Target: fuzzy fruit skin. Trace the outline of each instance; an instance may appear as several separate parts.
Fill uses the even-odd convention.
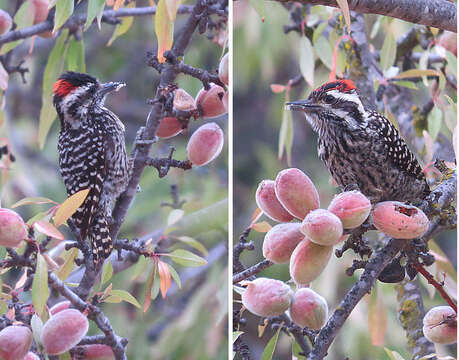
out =
[[[396,239],[413,239],[422,236],[427,231],[429,224],[429,220],[422,210],[419,209],[414,206],[395,201],[386,201],[375,204],[372,213],[374,226],[379,230],[388,235]]]
[[[311,210],[317,209],[320,205],[319,195],[316,188],[308,176],[300,170],[296,168],[290,168],[280,171],[278,174],[275,181],[275,189],[276,195],[282,205],[290,214],[299,219],[303,220]]]
[[[316,330],[320,329],[326,322],[328,315],[328,305],[325,299],[310,288],[301,288],[295,292],[290,308],[290,315],[293,321],[294,322],[302,327],[308,327],[309,329]]]
[[[67,300],[68,301],[63,301],[55,304],[55,305],[51,307],[49,311],[51,315],[54,315],[64,310],[69,308],[71,306],[71,302]]]
[[[206,90],[203,88],[199,91],[196,97],[195,102],[197,108],[201,106],[204,119],[214,118],[224,114],[227,112],[224,105],[222,100],[225,92],[223,88],[220,86],[212,83],[209,90]]]
[[[425,337],[431,342],[441,344],[452,344],[457,342],[457,315],[453,309],[449,306],[438,306],[429,310],[424,317],[423,322],[423,332]]]
[[[10,14],[5,11],[1,9],[0,10],[0,35],[2,35],[10,30],[13,22],[11,17]]]
[[[288,309],[291,303],[291,299],[293,294],[289,286],[279,280],[261,277],[256,279],[248,284],[246,289],[242,295],[242,304],[252,313],[259,316],[276,316],[281,314]]]
[[[49,12],[48,5],[49,7],[49,0],[31,0],[33,8],[34,14],[34,22],[32,23],[36,24],[40,23],[46,20]]]
[[[224,135],[222,130],[216,123],[212,122],[203,125],[196,130],[189,139],[187,146],[187,151],[188,159],[196,166],[202,166],[207,164],[216,158],[221,153],[224,142]]]
[[[308,285],[320,275],[328,263],[332,254],[333,248],[332,246],[322,246],[315,243],[306,238],[306,239],[299,243],[292,254],[290,261],[290,265],[289,269],[291,278],[298,284],[303,285]]]
[[[340,242],[343,232],[343,227],[340,219],[330,211],[323,209],[318,209],[312,211],[306,216],[301,225],[301,230],[310,240],[319,245],[328,246],[333,246]]]
[[[32,352],[28,352],[25,357],[24,360],[40,360],[39,356]]]
[[[219,79],[226,85],[228,85],[229,81],[228,65],[229,59],[229,55],[227,52],[222,58],[219,65],[218,74]]]
[[[85,360],[114,360],[115,356],[112,350],[108,345],[100,344],[93,344],[89,345],[86,345],[82,347],[84,349],[85,355],[83,358]]]
[[[169,138],[173,137],[179,134],[182,130],[182,125],[177,118],[173,117],[166,117],[162,119],[160,124],[157,130],[156,135],[160,138],[166,139]]]
[[[228,100],[229,95],[228,91],[227,93],[226,91],[223,97],[222,101],[224,105],[226,112],[228,112],[229,106],[229,102],[228,104],[229,98]]]
[[[371,209],[371,203],[369,199],[359,191],[348,191],[339,194],[332,200],[328,208],[328,210],[340,218],[344,229],[351,229],[360,226],[369,216]]]
[[[20,246],[21,242],[27,237],[27,232],[25,224],[22,218],[15,212],[9,209],[0,208],[0,246],[11,247],[16,247]]]
[[[272,180],[262,180],[259,185],[256,192],[256,201],[257,205],[263,212],[266,215],[272,219],[279,222],[287,222],[292,221],[294,217],[283,207],[276,196],[275,189],[275,182]]]
[[[293,251],[300,241],[304,240],[304,236],[300,230],[300,223],[284,223],[282,224],[277,224],[266,233],[263,244],[263,256],[267,259],[277,264],[282,264],[288,262]]]
[[[0,332],[0,359],[5,360],[23,360],[30,348],[32,341],[32,332],[28,327],[16,325],[12,325],[5,328]]]
[[[45,352],[50,355],[59,355],[69,350],[81,341],[87,332],[89,326],[87,318],[82,313],[75,309],[65,309],[50,317],[43,327],[41,340]]]

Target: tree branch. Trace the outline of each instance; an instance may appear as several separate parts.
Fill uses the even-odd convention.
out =
[[[349,9],[364,14],[377,14],[389,16],[413,23],[418,24],[435,27],[441,29],[457,32],[457,4],[446,0],[419,0],[415,1],[411,0],[348,0]],[[297,2],[304,4],[319,5],[338,7],[336,0],[297,0]],[[276,0],[280,2],[286,2],[290,0]]]

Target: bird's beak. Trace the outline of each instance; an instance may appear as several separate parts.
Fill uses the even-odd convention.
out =
[[[127,85],[123,82],[110,82],[108,83],[102,84],[100,88],[99,93],[102,96],[104,96],[109,93],[113,91],[117,91]]]
[[[312,103],[312,101],[308,99],[304,100],[297,101],[291,102],[289,102],[285,104],[287,110],[296,111],[305,111],[303,112],[313,111],[318,109],[322,107],[321,106],[317,104]]]

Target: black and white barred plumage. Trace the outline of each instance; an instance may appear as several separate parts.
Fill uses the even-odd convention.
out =
[[[312,92],[307,100],[288,103],[289,109],[302,111],[318,136],[318,152],[320,157],[325,163],[334,179],[340,186],[357,185],[360,190],[374,202],[386,200],[411,201],[418,200],[425,197],[430,191],[420,165],[397,130],[388,119],[376,112],[365,109],[355,85],[349,80],[337,80],[323,85]]]
[[[117,116],[104,106],[105,95],[125,85],[117,82],[102,84],[93,77],[85,74],[70,72],[66,72],[59,77],[54,86],[54,96],[53,100],[61,123],[58,145],[60,172],[69,196],[85,188],[90,190],[85,201],[72,217],[72,219],[80,232],[81,242],[87,238],[91,241],[93,256],[95,264],[99,264],[110,255],[112,248],[112,241],[109,234],[112,208],[115,200],[125,189],[129,180],[130,166],[125,149],[124,126]]]

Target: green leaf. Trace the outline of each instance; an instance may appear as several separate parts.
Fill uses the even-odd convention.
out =
[[[84,26],[84,31],[86,31],[92,23],[95,17],[96,18],[97,16],[97,22],[99,30],[101,29],[101,19],[102,15],[105,5],[106,0],[89,0],[88,4],[87,17],[86,22]]]
[[[31,325],[33,337],[35,341],[37,344],[41,344],[41,337],[43,325],[43,322],[37,314],[34,314],[31,319]]]
[[[414,77],[431,76],[439,76],[439,72],[435,70],[429,69],[425,70],[419,69],[411,69],[401,73],[394,77],[394,79],[401,79]]]
[[[48,279],[48,273],[47,264],[45,260],[41,254],[37,254],[37,262],[32,288],[32,302],[35,309],[38,315],[43,318],[44,309],[49,296]]]
[[[317,44],[316,43],[319,37],[323,32],[326,27],[327,27],[328,23],[324,21],[325,22],[320,23],[314,31],[313,34],[312,40],[313,44]]]
[[[315,64],[313,47],[310,41],[307,37],[302,37],[299,43],[299,60],[300,70],[303,77],[310,86],[314,88],[314,68]]]
[[[154,274],[154,280],[153,285],[151,289],[151,300],[155,300],[159,294],[160,290],[160,281],[158,271],[155,271]]]
[[[31,26],[33,23],[33,16],[30,16],[31,11],[30,7],[32,2],[30,1],[24,1],[16,13],[13,20],[17,26],[14,30],[19,30],[23,28]],[[0,50],[0,56],[8,52],[13,49],[24,41],[23,39],[8,43],[7,43],[2,46]]]
[[[423,70],[426,70],[428,66],[428,60],[430,52],[429,50],[425,51],[424,51],[421,56],[419,62],[419,68]],[[425,86],[428,86],[428,81],[426,76],[423,76],[423,82]]]
[[[393,34],[389,32],[386,35],[381,52],[380,57],[380,64],[383,71],[385,71],[391,67],[394,63],[396,58],[396,42],[395,38]]]
[[[273,356],[278,339],[280,331],[282,327],[283,326],[279,326],[279,327],[275,334],[270,340],[266,346],[263,352],[263,354],[261,360],[271,360]]]
[[[412,82],[408,81],[396,81],[398,82],[393,82],[394,85],[405,87],[414,90],[418,90],[417,86]]]
[[[290,167],[291,160],[291,150],[293,142],[293,127],[292,116],[290,111],[284,108],[281,126],[279,134],[279,147],[278,156],[280,160],[283,155],[284,149],[286,150],[287,158],[287,162]]]
[[[319,36],[314,44],[314,48],[315,52],[318,56],[324,65],[330,70],[332,70],[333,53],[330,44],[326,38],[322,35],[320,36]]]
[[[121,19],[122,23],[116,26],[114,32],[112,36],[107,44],[107,46],[111,46],[111,45],[115,39],[124,34],[128,31],[131,26],[133,22],[133,17],[125,17]],[[125,7],[130,8],[131,8],[135,7],[135,3],[131,3]]]
[[[78,41],[73,38],[69,40],[68,48],[66,56],[67,66],[67,70],[86,73],[85,56],[84,43],[82,40]]]
[[[233,331],[233,343],[243,334],[245,333],[242,331]]]
[[[180,287],[181,289],[181,281],[179,275],[175,269],[169,264],[166,263],[169,268],[171,276],[176,283],[179,289]]]
[[[110,257],[104,264],[102,269],[101,280],[101,285],[102,285],[107,282],[112,278],[113,274],[113,268]]]
[[[131,280],[135,280],[145,273],[149,264],[144,256],[140,256],[137,262],[134,266],[133,275],[132,273]]]
[[[167,254],[162,254],[163,256],[167,256],[171,257],[173,261],[181,265],[185,266],[189,266],[193,267],[206,265],[207,261],[203,258],[189,251],[182,249],[177,249],[172,252]]]
[[[185,213],[184,210],[178,209],[174,209],[169,213],[167,221],[167,225],[170,226],[176,223],[183,217]]]
[[[350,33],[351,29],[350,10],[349,12],[348,0],[336,0],[337,3],[343,13],[344,18],[347,26],[347,31],[349,35]]]
[[[457,112],[457,105],[452,98],[447,95],[446,94],[444,95],[448,102],[453,108],[454,112]]]
[[[384,349],[390,360],[404,360],[404,359],[398,352],[394,351],[391,350],[385,347],[384,348]]]
[[[198,241],[191,237],[185,236],[184,236],[177,237],[178,240],[194,248],[199,251],[204,255],[207,256],[208,254],[208,252],[204,245],[202,244]]]
[[[181,0],[166,0],[166,5],[167,11],[169,18],[172,22],[175,22],[178,8],[181,2]]]
[[[64,29],[62,32],[48,58],[48,61],[45,68],[43,80],[42,101],[42,107],[40,112],[39,131],[38,138],[41,150],[43,149],[47,134],[56,117],[56,113],[53,104],[52,99],[53,85],[57,78],[62,73],[65,61],[65,56],[68,45],[66,41],[68,34],[68,30]]]
[[[427,129],[433,141],[435,141],[439,132],[441,128],[442,122],[443,113],[438,107],[434,107],[429,114],[427,118]]]
[[[43,197],[27,197],[25,198],[24,198],[12,205],[11,208],[14,208],[26,205],[37,204],[43,204],[50,203],[57,204],[56,202],[50,199]]]
[[[303,352],[303,351],[297,341],[293,338],[292,347],[292,355],[299,359],[301,359],[301,355],[299,354]]]
[[[457,57],[451,52],[447,50],[446,51],[447,68],[447,72],[450,73],[452,73],[457,79]]]
[[[66,353],[59,355],[59,360],[72,360],[72,358],[69,352],[66,352]]]
[[[262,21],[263,23],[265,19],[266,10],[265,9],[265,1],[263,0],[249,0],[250,5],[251,5],[260,17]]]
[[[378,17],[373,26],[370,34],[370,38],[373,39],[374,39],[378,32],[381,24],[381,20],[384,18],[382,16],[378,16]]]
[[[67,251],[66,251],[63,257],[64,263],[59,269],[56,274],[60,280],[65,281],[70,274],[73,269],[75,265],[74,259],[75,260],[79,253],[79,252],[77,248],[73,248]]]
[[[53,33],[63,25],[72,14],[74,9],[74,0],[59,0],[56,4],[56,8],[54,24]]]
[[[124,290],[111,290],[109,298],[110,297],[116,297],[137,307],[140,308],[141,306],[137,300],[128,292]],[[108,298],[104,301],[109,302],[107,300]]]

